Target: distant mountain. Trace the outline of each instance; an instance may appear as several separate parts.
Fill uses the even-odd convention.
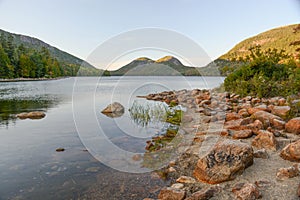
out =
[[[234,68],[239,66],[240,62],[237,61],[241,58],[245,58],[250,53],[249,49],[256,46],[260,46],[262,51],[270,49],[286,50],[284,51],[289,54],[294,59],[299,61],[300,49],[300,24],[294,24],[277,28],[261,33],[257,35],[244,40],[236,45],[230,50],[225,54],[221,56],[213,62],[206,66],[202,70],[210,72],[209,68],[217,66],[221,73],[221,74],[225,75],[228,73],[226,68]]]
[[[77,69],[76,71],[81,67],[80,72],[81,70],[82,75],[100,75],[98,74],[104,71],[100,70],[99,70],[95,68],[95,67],[81,59],[70,54],[57,48],[46,43],[36,38],[19,34],[11,33],[0,29],[0,35],[3,37],[8,38],[12,38],[12,44],[16,50],[21,44],[24,48],[29,49],[33,49],[37,51],[42,51],[43,48],[46,48],[49,52],[51,56],[57,60],[60,64],[65,66],[66,67],[72,67]]]
[[[164,57],[159,59],[155,61],[149,58],[145,57],[138,58],[134,60],[128,64],[115,71],[110,71],[110,74],[114,76],[120,76],[124,75],[133,76],[174,76],[178,75],[191,76],[198,76],[200,75],[199,68],[191,67],[183,65],[177,58],[170,56],[166,56]]]

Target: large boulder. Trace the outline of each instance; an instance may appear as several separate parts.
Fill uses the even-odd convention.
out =
[[[124,114],[124,110],[125,110],[123,106],[119,103],[117,102],[113,102],[113,103],[108,105],[106,108],[101,111],[101,112],[109,117],[119,117],[123,115]]]
[[[300,162],[300,140],[297,141],[289,144],[281,151],[280,155],[283,159],[295,162]]]
[[[300,117],[296,118],[294,118],[289,121],[287,121],[289,122],[285,124],[285,128],[287,132],[298,134],[300,134]]]
[[[210,184],[215,184],[234,179],[237,175],[242,173],[245,169],[253,164],[253,150],[251,146],[245,143],[238,141],[229,140],[225,140],[217,143],[205,156],[198,160],[197,164],[194,171],[194,176],[200,181],[206,182]]]
[[[276,141],[275,136],[271,132],[263,130],[261,130],[257,133],[259,134],[254,138],[252,142],[252,146],[257,147],[259,149],[263,149],[263,148],[271,150],[276,151],[277,149],[278,142]]]
[[[20,119],[28,119],[26,118],[33,119],[41,119],[45,117],[47,115],[43,112],[37,111],[33,112],[27,112],[26,114],[26,112],[18,114],[15,116],[18,117]]]

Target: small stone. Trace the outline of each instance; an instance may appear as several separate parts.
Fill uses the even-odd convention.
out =
[[[219,187],[211,187],[202,189],[201,190],[194,193],[188,198],[184,199],[187,200],[208,200],[212,198],[215,194],[216,193],[220,191]]]
[[[254,154],[253,154],[255,158],[257,158],[268,159],[269,157],[268,153],[267,153],[266,149],[261,149],[254,151]]]
[[[57,147],[56,152],[62,152],[66,150],[63,148],[58,148]]]
[[[299,176],[299,168],[298,164],[296,164],[292,166],[287,168],[282,168],[278,169],[277,173],[276,174],[277,179],[282,180],[289,179],[287,178],[292,178],[298,176]]]
[[[259,181],[255,181],[255,185],[260,188],[264,188],[269,187],[273,184],[268,180],[257,180]]]
[[[181,183],[196,183],[196,180],[194,178],[186,176],[180,176],[176,181],[176,182]]]
[[[176,169],[173,167],[169,167],[168,170],[169,174],[170,173],[176,172]]]
[[[163,200],[183,200],[185,198],[186,194],[186,192],[180,189],[178,189],[170,187],[165,187],[167,188],[163,188],[160,192],[158,196],[158,199]]]
[[[180,189],[184,188],[184,185],[181,183],[176,183],[171,186],[171,187],[176,189]]]
[[[256,185],[249,183],[241,185],[240,186],[233,189],[232,191],[235,195],[237,199],[242,200],[253,200],[261,198],[261,194]]]

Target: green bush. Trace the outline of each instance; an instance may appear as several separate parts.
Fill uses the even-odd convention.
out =
[[[300,91],[300,71],[299,67],[297,67],[295,62],[286,54],[282,51],[278,51],[277,49],[270,49],[266,51],[262,52],[260,47],[250,48],[250,55],[245,61],[244,59],[245,64],[227,76],[224,82],[224,86],[226,91],[233,92],[243,96],[251,95],[261,97],[287,96],[291,95],[296,94]]]

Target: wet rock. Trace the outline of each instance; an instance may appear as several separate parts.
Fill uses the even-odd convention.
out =
[[[47,115],[43,112],[37,111],[33,112],[30,112],[26,113],[26,112],[18,114],[15,116],[18,117],[20,119],[28,119],[26,118],[33,119],[41,119],[45,117]]]
[[[253,200],[261,198],[261,194],[256,185],[249,183],[245,184],[239,184],[235,187],[232,190],[232,191],[235,195],[237,199],[242,200]]]
[[[259,134],[254,138],[252,142],[252,146],[257,147],[255,148],[261,149],[263,148],[275,151],[277,150],[277,145],[278,145],[274,135],[271,132],[267,131],[261,130],[257,133]]]
[[[234,112],[230,112],[232,113],[227,113],[226,116],[226,121],[236,120],[241,118],[241,116]]]
[[[194,176],[200,181],[206,182],[211,184],[215,184],[234,179],[237,175],[242,173],[248,167],[253,164],[253,150],[251,146],[245,143],[238,141],[229,140],[225,140],[217,143],[205,156],[198,160],[197,164],[194,171]]]
[[[280,155],[283,159],[288,160],[294,162],[300,162],[300,140],[297,141],[289,144],[285,147],[284,147],[280,154]]]
[[[253,116],[254,118],[259,120],[263,123],[265,127],[267,127],[271,125],[274,125],[274,119],[281,120],[282,122],[282,119],[280,117],[273,114],[269,113],[265,111],[259,111],[253,114]]]
[[[183,200],[185,198],[186,192],[180,189],[173,188],[171,187],[166,187],[168,188],[163,188],[160,192],[158,196],[158,199],[163,200]]]
[[[296,117],[298,118],[294,118],[289,121],[287,121],[289,122],[285,124],[285,130],[288,132],[296,134],[300,134],[300,117]]]
[[[189,197],[184,200],[207,200],[211,199],[214,195],[220,191],[220,188],[218,187],[211,187],[202,189],[201,190],[194,193]]]
[[[269,156],[266,150],[264,149],[260,149],[255,151],[254,152],[254,157],[257,158],[268,159],[269,157]]]
[[[278,116],[285,118],[289,113],[291,109],[290,106],[271,106],[271,109],[272,113]]]
[[[233,135],[232,134],[233,139],[245,139],[251,137],[253,134],[252,130],[248,129],[243,130],[235,131]]]
[[[109,105],[104,109],[100,112],[102,113],[108,116],[108,117],[112,117],[113,118],[122,116],[124,114],[124,110],[125,110],[123,106],[119,103],[117,102],[113,102],[113,103]]]
[[[196,180],[194,178],[186,176],[180,176],[176,181],[176,182],[181,183],[196,183]]]
[[[282,168],[278,169],[278,170],[276,174],[277,179],[280,180],[284,180],[289,178],[293,178],[294,177],[299,176],[299,166],[300,165],[296,164],[292,166],[287,168]]]
[[[63,148],[58,148],[57,147],[56,152],[62,152],[66,150]]]

